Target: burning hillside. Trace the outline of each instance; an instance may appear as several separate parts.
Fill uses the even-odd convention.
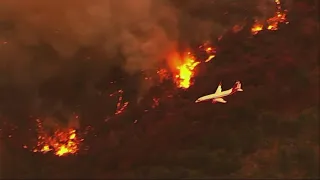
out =
[[[280,146],[288,142],[300,147],[314,145],[313,135],[305,134],[296,126],[297,122],[302,127],[311,128],[308,123],[315,123],[318,117],[314,109],[310,108],[299,115],[297,113],[309,107],[314,107],[316,102],[298,98],[301,93],[313,95],[317,72],[311,62],[300,62],[295,56],[303,56],[296,51],[302,47],[294,46],[290,38],[299,40],[298,33],[290,31],[293,27],[299,27],[299,21],[291,22],[290,13],[279,0],[274,0],[274,13],[266,18],[246,18],[240,23],[226,26],[227,30],[206,39],[195,36],[181,42],[175,39],[175,33],[170,31],[169,25],[173,26],[177,22],[167,21],[167,12],[171,15],[176,13],[164,3],[154,5],[142,2],[144,8],[159,8],[166,13],[152,14],[146,22],[150,26],[141,30],[139,25],[121,34],[121,43],[110,35],[115,29],[100,26],[99,20],[107,18],[98,6],[92,6],[89,12],[96,21],[89,21],[94,28],[85,27],[86,33],[79,31],[77,43],[71,37],[63,49],[60,43],[48,38],[47,34],[43,34],[43,39],[48,44],[53,43],[65,60],[76,54],[77,49],[81,49],[78,62],[59,62],[64,68],[51,69],[51,73],[28,82],[24,93],[30,96],[35,94],[39,99],[28,104],[28,99],[20,98],[20,107],[28,107],[23,110],[24,115],[18,115],[10,104],[10,99],[3,98],[3,102],[7,103],[0,114],[2,121],[0,132],[1,142],[1,157],[5,157],[4,177],[38,177],[43,178],[49,174],[53,177],[121,178],[164,177],[268,177],[263,172],[264,167],[258,158],[269,157],[262,160],[266,162],[270,172],[278,173],[278,177],[306,177],[315,171],[298,168],[302,163],[296,159],[297,163],[288,165],[291,173],[271,168],[272,164],[281,161],[273,158],[280,155]],[[224,105],[207,103],[194,104],[195,99],[206,93],[214,92],[219,82],[223,81],[223,86],[229,87],[239,78],[244,83],[245,93],[232,97],[229,104]],[[34,159],[36,163],[33,171],[19,166],[17,170],[26,174],[15,175],[14,164],[16,159]],[[119,31],[141,21],[142,15],[132,17],[135,21],[127,22],[124,17],[112,21]],[[100,56],[105,50],[91,50],[88,46],[94,44],[95,48],[102,46],[109,49],[111,59],[119,56],[118,61],[105,63]],[[111,50],[109,46],[99,41],[99,37],[109,38],[118,47]],[[127,14],[139,12],[139,7],[132,8],[128,0],[125,10]],[[24,43],[31,43],[35,49],[37,43],[23,36]],[[311,52],[303,52],[312,59],[314,45],[310,45]],[[19,41],[15,39],[0,45],[0,50],[8,44]],[[289,94],[294,95],[298,105],[295,108]],[[30,19],[30,24],[43,21],[34,17]],[[293,140],[293,134],[299,134],[300,142]],[[10,87],[23,87],[20,83],[11,83]],[[196,8],[186,2],[182,8]],[[156,22],[161,21],[169,26],[160,27]],[[106,29],[110,34],[106,35],[101,32],[92,32]],[[5,4],[8,8],[15,6],[14,2]],[[19,44],[15,48],[20,51],[24,45]],[[17,76],[12,76],[13,81],[22,80]],[[32,94],[34,84],[38,88],[36,93]],[[147,36],[137,39],[139,33]],[[85,2],[77,8],[85,8]],[[73,15],[67,16],[76,18],[76,9]],[[293,120],[298,117],[306,121]],[[114,7],[122,9],[115,2]],[[231,3],[234,9],[238,3]],[[21,124],[21,119],[29,119]],[[58,56],[51,52],[52,58]],[[220,2],[212,1],[216,6]],[[299,70],[301,64],[305,70]],[[78,70],[73,66],[82,66]],[[42,166],[50,167],[38,170]],[[307,167],[314,167],[311,162]],[[33,56],[27,53],[28,59]],[[57,72],[58,76],[50,77]],[[26,9],[20,13],[28,13]],[[286,138],[280,138],[286,133]],[[52,167],[47,166],[47,160]],[[285,131],[286,126],[291,130]],[[280,121],[281,118],[289,120]],[[202,31],[198,34],[206,34]]]
[[[187,89],[192,86],[195,75],[195,68],[201,63],[209,63],[216,55],[217,51],[215,46],[207,42],[200,45],[192,51],[179,52],[175,51],[168,54],[167,61],[169,65],[167,69],[165,68],[159,69],[157,74],[159,75],[160,83],[166,79],[173,82],[177,88]],[[83,139],[79,139],[75,129],[71,127],[60,128],[58,125],[52,130],[51,134],[43,128],[41,120],[37,119],[36,121],[38,134],[36,148],[32,148],[33,152],[39,152],[46,153],[50,151],[59,156],[70,154],[76,154],[79,150],[79,146]],[[278,23],[288,23],[286,19],[286,10],[283,10],[280,1],[275,0],[276,8],[275,15],[260,24],[255,23],[251,29],[253,35],[256,35],[259,31],[263,30],[263,24],[268,24],[267,30],[278,30]],[[111,97],[116,97],[117,99],[116,107],[114,115],[119,115],[124,112],[129,104],[129,102],[124,100],[123,95],[124,91],[121,89],[109,95]],[[152,97],[151,105],[150,103],[146,109],[155,108],[159,105],[160,98]],[[198,58],[196,54],[202,53],[202,58]],[[218,37],[217,42],[223,38],[223,35]],[[169,96],[175,96],[175,92],[171,92]],[[108,116],[105,121],[109,121],[112,116]],[[151,77],[146,77],[147,81]],[[26,148],[29,146],[23,146]],[[144,110],[145,112],[149,110]]]
[[[169,66],[166,68],[159,69],[157,72],[160,83],[165,80],[170,81],[178,88],[187,89],[192,86],[195,75],[195,69],[199,64],[210,62],[216,55],[217,51],[215,46],[208,42],[205,42],[192,50],[180,52],[174,51],[168,53],[166,60]],[[76,129],[72,127],[66,127],[62,128],[57,125],[48,131],[42,125],[42,121],[36,118],[37,132],[37,142],[35,148],[29,149],[35,152],[39,152],[46,153],[52,151],[55,155],[60,156],[71,154],[75,154],[79,151],[79,147],[83,139],[79,139],[78,134]],[[252,25],[251,31],[254,36],[260,31],[263,30],[264,24],[267,24],[267,30],[277,30],[280,23],[289,23],[286,19],[286,14],[287,10],[283,9],[279,1],[275,0],[276,8],[275,15],[267,19],[266,21],[259,24],[257,22]],[[117,101],[115,111],[113,116],[119,115],[125,111],[129,104],[129,102],[124,100],[123,95],[125,91],[121,89],[108,95],[111,97],[116,97]],[[152,97],[152,101],[148,104],[146,108],[142,113],[149,111],[148,109],[154,109],[159,105],[159,101],[162,101],[163,95],[159,94],[162,98],[156,97]],[[166,98],[176,96],[176,94],[172,88]],[[108,115],[105,120],[105,122],[109,121],[113,115]],[[216,42],[220,41],[224,35],[220,35]],[[197,57],[198,53],[202,53],[202,58]],[[30,146],[23,145],[23,147],[28,149]],[[153,77],[144,77],[148,80]],[[76,116],[77,120],[79,117],[77,114]],[[137,123],[137,120],[132,121]],[[116,82],[112,81],[111,84]],[[237,31],[233,33],[239,32]]]

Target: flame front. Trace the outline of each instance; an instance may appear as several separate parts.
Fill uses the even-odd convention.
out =
[[[190,87],[191,83],[191,80],[194,75],[194,68],[201,62],[196,61],[194,57],[192,56],[190,52],[182,59],[182,63],[183,62],[180,66],[177,66],[178,72],[179,72],[176,76],[176,82],[178,86],[178,87],[183,88],[185,89]]]
[[[77,153],[79,149],[78,145],[79,145],[80,141],[77,137],[76,130],[71,128],[65,129],[59,129],[54,132],[53,135],[50,135],[46,132],[44,130],[40,121],[41,120],[37,120],[38,126],[38,140],[37,145],[33,152],[39,152],[46,153],[50,151],[53,151],[55,155],[60,156],[62,156],[68,154],[73,154]]]
[[[198,47],[201,51],[205,53],[207,57],[207,59],[203,60],[198,60],[190,51],[186,52],[181,55],[177,52],[171,53],[169,57],[168,58],[168,63],[174,76],[174,81],[178,88],[186,89],[190,87],[192,84],[191,80],[194,76],[194,68],[202,62],[208,62],[214,58],[216,52],[215,48],[211,47],[208,43],[204,43]],[[166,72],[165,70],[159,70],[158,73],[160,77],[160,79],[167,77]]]
[[[269,30],[278,30],[278,27],[279,23],[285,23],[287,24],[288,22],[286,18],[286,16],[287,10],[282,10],[282,9],[281,5],[280,0],[274,0],[274,1],[276,5],[276,11],[274,16],[268,19],[267,20],[267,25],[266,29]],[[251,29],[252,34],[254,35],[258,33],[260,31],[264,29],[264,23],[263,23],[259,21],[255,21],[255,23]]]

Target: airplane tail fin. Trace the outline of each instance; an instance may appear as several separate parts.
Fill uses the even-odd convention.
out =
[[[236,81],[236,82],[233,87],[233,91],[237,92],[238,91],[243,91],[243,89],[241,87],[241,82],[240,81]]]

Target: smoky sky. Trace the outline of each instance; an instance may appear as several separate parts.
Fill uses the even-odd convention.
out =
[[[152,67],[156,61],[164,56],[175,40],[177,36],[176,17],[174,9],[163,1],[137,0],[123,0],[119,1],[111,0],[95,0],[91,1],[81,0],[52,1],[46,0],[29,0],[25,1],[15,0],[11,1],[1,0],[0,3],[1,41],[0,56],[2,63],[1,68],[11,68],[12,73],[20,73],[20,76],[28,77],[28,73],[30,64],[34,59],[35,54],[40,52],[32,51],[30,47],[36,47],[45,44],[50,46],[58,55],[56,58],[56,63],[50,63],[49,68],[44,64],[38,68],[33,68],[33,74],[37,74],[47,76],[45,72],[53,74],[58,69],[61,59],[65,61],[70,60],[82,47],[89,47],[98,46],[104,50],[105,62],[105,66],[120,63],[116,56],[120,53],[125,57],[125,62],[124,67],[127,71],[131,72]]]
[[[175,4],[166,0],[68,0],[61,1],[41,0],[0,0],[0,47],[1,69],[8,71],[17,78],[24,78],[25,82],[31,73],[45,77],[52,75],[59,69],[61,59],[67,61],[73,58],[81,48],[98,46],[103,49],[105,58],[105,66],[122,63],[117,57],[120,52],[124,57],[123,67],[129,72],[145,69],[152,69],[159,60],[165,58],[181,38],[203,40],[213,33],[218,34],[225,28],[217,22],[211,21],[216,19],[205,17],[218,17],[228,8],[220,9],[224,6],[236,6],[235,1],[227,1],[221,7],[221,1],[173,1]],[[30,67],[35,58],[37,51],[30,48],[40,46],[44,44],[48,45],[57,53],[56,62],[43,63],[38,68]],[[247,1],[241,4],[254,6],[258,3],[249,3],[253,1]],[[240,14],[234,13],[234,18]],[[39,79],[33,75],[32,79]],[[204,15],[200,16],[202,10]]]
[[[120,66],[128,73],[134,73],[142,70],[154,72],[159,62],[165,60],[168,54],[177,48],[180,42],[187,43],[191,41],[206,41],[219,36],[223,32],[247,17],[267,13],[269,8],[273,10],[274,6],[259,9],[258,5],[271,0],[261,0],[257,1],[247,0],[240,1],[230,0],[223,1],[213,0],[187,0],[183,1],[155,0],[60,0],[56,1],[48,0],[0,0],[0,83],[2,87],[9,83],[25,88],[33,88],[55,76],[69,76],[73,73],[73,69],[78,68],[83,60],[86,60],[88,65],[82,65],[84,70],[98,78],[104,72],[109,71],[109,67]],[[90,53],[84,53],[84,49],[95,49]],[[65,68],[69,65],[73,68]]]

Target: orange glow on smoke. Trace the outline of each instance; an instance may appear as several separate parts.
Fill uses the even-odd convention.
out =
[[[79,145],[82,140],[79,140],[76,133],[76,130],[71,128],[55,130],[53,134],[51,135],[43,129],[42,124],[39,119],[38,121],[37,119],[38,127],[38,133],[37,144],[36,148],[34,148],[33,152],[39,152],[46,153],[50,151],[54,152],[55,155],[59,156],[63,156],[69,154],[73,154],[77,153],[79,149]]]

